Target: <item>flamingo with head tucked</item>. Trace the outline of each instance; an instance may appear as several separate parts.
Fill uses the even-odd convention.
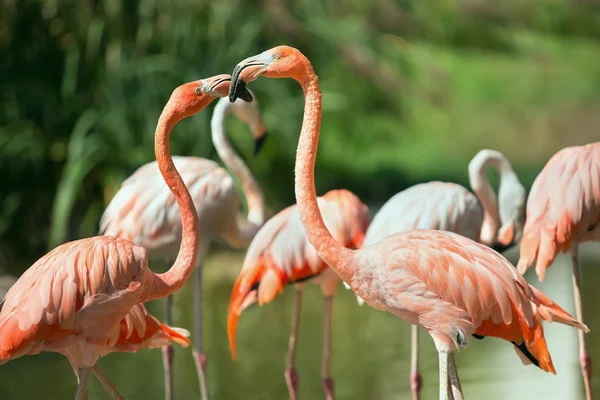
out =
[[[375,243],[392,234],[417,229],[443,230],[453,232],[484,244],[499,251],[504,250],[515,244],[522,231],[524,222],[525,190],[503,153],[493,150],[485,149],[478,152],[468,165],[469,178],[474,194],[462,186],[454,183],[435,181],[416,185],[396,194],[386,202],[375,216],[367,231],[363,245],[367,246]],[[410,382],[413,398],[418,400],[423,380],[418,370],[418,329],[416,325],[411,326],[411,359]],[[489,165],[494,167],[500,175],[499,202],[486,177],[486,169]],[[363,305],[363,300],[357,296],[358,303]]]
[[[308,59],[297,49],[287,46],[278,46],[260,54],[243,60],[234,68],[229,96],[232,101],[245,90],[246,83],[263,76],[273,78],[290,78],[299,82],[304,92],[305,106],[303,122],[296,155],[295,178],[296,197],[301,221],[305,228],[309,240],[319,255],[358,295],[375,308],[389,312],[412,324],[426,329],[432,337],[439,355],[440,379],[440,399],[449,399],[450,389],[455,399],[463,398],[452,351],[468,344],[472,336],[479,338],[491,335],[511,342],[523,362],[533,364],[548,372],[555,372],[543,333],[542,320],[559,322],[587,331],[587,327],[575,319],[541,292],[528,284],[524,279],[503,256],[486,246],[454,233],[434,230],[418,230],[393,234],[374,244],[355,250],[344,247],[332,235],[325,224],[317,202],[314,181],[314,172],[321,122],[321,93],[317,77]]]
[[[600,242],[600,142],[585,145],[569,147],[561,150],[550,159],[533,183],[530,196],[527,203],[527,217],[520,249],[520,257],[517,270],[522,274],[531,266],[535,265],[535,270],[540,281],[544,279],[547,270],[560,252],[569,253],[571,257],[576,316],[581,322],[583,318],[578,253],[578,244],[586,242]],[[584,380],[584,386],[587,400],[592,399],[591,376],[591,360],[586,349],[584,336],[580,331],[579,340],[580,363]]]
[[[202,330],[202,264],[211,242],[220,237],[233,247],[246,247],[264,222],[263,195],[255,179],[247,166],[231,147],[224,131],[224,119],[230,112],[250,126],[255,142],[255,154],[259,151],[266,137],[267,133],[256,101],[248,102],[242,101],[230,102],[224,97],[216,104],[211,122],[212,140],[218,154],[225,164],[240,180],[248,205],[248,217],[246,221],[238,221],[239,198],[232,176],[215,162],[204,158],[175,156],[173,160],[191,194],[200,223],[200,249],[196,264],[194,284],[194,346],[193,353],[198,375],[202,397],[207,400],[209,395],[206,377],[206,356],[203,349]],[[177,253],[181,239],[182,226],[178,206],[168,188],[164,185],[156,161],[144,165],[137,170],[124,182],[104,212],[100,225],[102,234],[126,238],[148,250],[149,258],[171,260]],[[163,348],[163,359],[165,378],[165,399],[173,399],[173,349],[169,344]],[[171,324],[172,306],[172,295],[166,298],[166,324]]]
[[[182,225],[182,239],[179,252],[172,267],[166,273],[156,274],[148,268],[146,249],[126,239],[108,236],[98,236],[70,242],[59,246],[41,258],[21,276],[4,297],[0,314],[0,364],[25,355],[32,355],[44,351],[59,352],[67,356],[78,378],[77,399],[87,399],[87,384],[92,369],[108,345],[113,346],[119,338],[114,335],[115,328],[137,304],[165,297],[181,289],[194,270],[199,245],[198,218],[192,199],[172,160],[169,150],[169,136],[177,122],[202,110],[216,98],[226,95],[230,84],[230,75],[219,75],[211,78],[186,83],[175,89],[160,115],[155,135],[155,152],[158,166],[166,184],[173,193],[181,211]],[[240,98],[251,101],[251,95],[245,91]]]
[[[295,302],[285,376],[291,400],[297,399],[298,375],[295,368],[295,357],[300,314],[302,289],[305,282],[311,282],[320,285],[325,300],[324,305],[323,343],[322,358],[322,378],[327,400],[333,399],[334,385],[330,372],[332,298],[341,279],[319,257],[307,238],[304,228],[301,223],[297,207],[293,205],[281,211],[267,222],[256,235],[249,248],[241,270],[232,291],[228,313],[228,333],[232,356],[235,360],[235,333],[238,320],[243,310],[258,300],[259,306],[269,302],[283,290],[284,286],[293,284],[296,289]],[[370,220],[368,208],[352,192],[345,190],[331,190],[318,199],[326,224],[338,241],[351,248],[360,247]]]

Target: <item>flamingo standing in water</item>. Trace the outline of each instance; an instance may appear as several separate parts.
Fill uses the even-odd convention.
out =
[[[246,84],[262,76],[273,78],[292,78],[301,84],[305,99],[304,117],[296,156],[295,177],[296,197],[301,221],[306,230],[309,241],[315,248],[318,254],[358,295],[375,308],[389,312],[412,324],[426,329],[432,337],[439,355],[440,379],[440,399],[449,399],[450,391],[455,399],[463,399],[453,354],[458,347],[468,345],[472,335],[478,338],[488,336],[497,337],[511,342],[523,363],[532,363],[547,372],[556,373],[545,341],[542,320],[559,322],[587,331],[587,327],[575,319],[541,292],[528,284],[525,280],[503,256],[486,246],[451,232],[431,230],[417,230],[391,235],[373,245],[354,250],[342,246],[331,234],[324,223],[317,201],[314,182],[314,172],[321,122],[321,92],[316,75],[308,59],[297,49],[287,46],[278,46],[241,62],[234,68],[229,96],[232,101],[245,90]]]
[[[228,313],[228,333],[232,356],[235,360],[235,333],[239,317],[244,309],[258,300],[259,306],[269,302],[289,284],[295,285],[296,291],[295,302],[285,376],[291,400],[297,399],[298,375],[295,368],[295,360],[303,284],[308,281],[320,285],[324,298],[324,312],[322,364],[322,378],[327,400],[333,399],[333,380],[330,376],[332,297],[341,279],[319,257],[307,238],[304,228],[301,223],[296,205],[292,205],[271,218],[259,231],[249,247],[240,274],[235,283],[232,291]],[[333,190],[318,199],[326,224],[338,241],[351,248],[359,248],[370,220],[368,208],[352,193],[346,190]]]
[[[520,249],[520,257],[517,268],[521,274],[525,273],[528,267],[535,265],[535,270],[540,281],[544,279],[547,270],[560,252],[571,253],[574,299],[577,319],[583,322],[580,276],[578,258],[578,247],[581,242],[600,242],[600,141],[586,145],[570,147],[561,150],[550,159],[533,183],[527,205],[527,217]],[[586,349],[584,336],[580,331],[579,340],[580,361],[587,400],[592,399],[591,380],[591,360]]]
[[[386,237],[396,233],[420,229],[443,230],[453,232],[484,244],[497,250],[506,249],[515,243],[522,230],[524,222],[525,190],[505,156],[497,151],[485,149],[477,153],[470,163],[468,168],[470,183],[475,195],[459,184],[435,181],[416,185],[397,194],[388,200],[375,216],[367,231],[363,245],[368,246],[376,243]],[[418,329],[416,325],[411,325],[411,363],[410,382],[413,398],[418,400],[423,380],[418,370]],[[499,203],[485,175],[487,166],[492,166],[500,173]],[[358,303],[362,305],[363,300],[357,296]],[[346,288],[351,288],[345,283]]]
[[[194,348],[193,353],[203,399],[208,400],[209,395],[206,377],[206,356],[203,350],[202,329],[202,264],[211,242],[220,237],[233,247],[239,248],[247,246],[264,222],[263,195],[254,177],[244,162],[233,150],[224,132],[224,123],[226,115],[231,112],[251,127],[257,154],[267,134],[256,100],[252,102],[238,101],[232,103],[223,97],[216,105],[211,122],[212,139],[217,152],[227,167],[240,179],[249,209],[247,221],[238,221],[239,199],[232,176],[215,162],[204,158],[173,156],[174,162],[191,194],[200,223],[200,248],[197,260],[194,284]],[[147,249],[150,260],[160,258],[169,260],[176,256],[181,238],[182,225],[177,204],[168,188],[164,185],[156,161],[141,166],[124,182],[104,212],[100,225],[102,234],[125,238]],[[162,349],[165,377],[165,399],[173,399],[173,376],[172,372],[173,348],[169,345]],[[172,306],[172,295],[166,298],[166,324],[171,324]]]
[[[198,218],[190,195],[169,154],[169,135],[177,122],[202,110],[216,98],[226,95],[230,84],[230,75],[220,75],[207,79],[186,83],[175,89],[160,115],[155,135],[155,152],[159,168],[166,184],[172,191],[181,211],[183,237],[178,255],[172,267],[166,273],[156,274],[148,268],[146,249],[126,239],[108,236],[98,236],[70,242],[59,246],[41,258],[20,277],[5,296],[0,313],[0,364],[19,357],[49,351],[62,353],[68,358],[78,378],[77,400],[88,398],[87,385],[91,370],[107,347],[115,343],[114,327],[138,304],[165,297],[181,289],[194,270],[199,245]],[[251,101],[251,95],[245,91],[240,98]]]

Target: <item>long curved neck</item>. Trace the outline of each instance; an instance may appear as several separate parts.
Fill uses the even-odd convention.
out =
[[[199,248],[199,223],[197,214],[190,194],[175,166],[170,153],[169,138],[174,125],[178,122],[178,118],[172,107],[166,106],[160,117],[155,134],[155,153],[159,169],[167,185],[172,192],[180,208],[182,220],[182,240],[177,257],[173,265],[167,272],[160,274],[155,274],[150,271],[152,281],[145,288],[141,299],[142,303],[154,299],[163,298],[181,289],[194,270]]]
[[[513,172],[506,158],[496,151],[483,150],[478,153],[469,164],[469,177],[471,188],[479,199],[483,208],[484,217],[480,235],[480,242],[488,246],[492,246],[495,242],[497,234],[501,224],[500,222],[497,198],[486,176],[486,169],[489,165],[495,168],[503,181],[507,173]]]
[[[296,155],[295,174],[295,193],[301,220],[310,242],[316,250],[319,256],[345,280],[352,276],[348,264],[354,255],[354,251],[344,247],[334,239],[324,223],[317,201],[314,179],[314,170],[320,133],[321,117],[322,113],[321,104],[321,92],[318,82],[318,78],[307,59],[302,77],[295,78],[303,87],[305,102],[303,121]]]
[[[244,162],[235,152],[231,146],[224,132],[224,122],[230,102],[225,98],[218,102],[213,113],[211,124],[212,141],[219,156],[223,161],[228,169],[240,180],[242,188],[248,204],[248,212],[247,221],[241,223],[238,221],[236,232],[228,232],[227,241],[236,246],[244,246],[250,243],[257,232],[264,223],[264,200],[262,192],[250,170]]]

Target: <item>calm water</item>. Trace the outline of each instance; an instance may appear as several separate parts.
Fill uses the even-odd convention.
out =
[[[294,292],[289,288],[272,303],[262,308],[252,307],[243,314],[238,329],[238,361],[231,362],[226,333],[226,314],[231,287],[242,260],[243,253],[222,253],[211,256],[206,266],[205,345],[209,355],[209,384],[213,399],[285,399],[287,395],[283,374]],[[334,301],[334,318],[332,374],[336,381],[337,399],[410,399],[408,381],[410,346],[408,325],[395,317],[366,306],[358,307],[352,292],[340,288]],[[576,332],[569,327],[555,324],[546,324],[546,335],[558,376],[549,375],[532,366],[524,367],[509,344],[497,339],[474,340],[471,346],[457,354],[457,362],[466,398],[507,399],[583,399],[583,391],[578,361]],[[76,380],[66,359],[59,355],[46,353],[36,356],[24,357],[0,367],[0,399],[68,399],[74,396]],[[99,365],[127,399],[163,399],[163,382],[160,350],[147,350],[134,354],[112,354],[99,361]],[[305,290],[297,360],[300,377],[300,398],[305,399],[322,399],[320,376],[322,298],[319,289],[311,285]],[[596,284],[600,282],[600,269],[594,268],[596,261],[586,255],[598,250],[591,245],[583,248],[584,309],[586,322],[592,333],[587,335],[588,347],[595,362],[600,362],[600,341],[595,340],[600,331],[600,318],[594,309]],[[536,285],[569,311],[573,310],[572,289],[568,259],[562,255],[549,272],[545,282]],[[176,399],[199,399],[195,372],[190,350],[177,347],[175,355]],[[438,360],[431,339],[422,332],[421,370],[424,377],[423,399],[436,399],[438,392]],[[174,315],[175,325],[191,328],[192,302],[191,285],[176,295]],[[90,382],[91,400],[108,399],[99,383],[93,377]],[[163,315],[163,303],[153,302],[147,307],[160,319]],[[599,390],[597,369],[593,384]],[[533,273],[527,275],[529,282],[535,282]],[[515,260],[514,251],[508,259]]]

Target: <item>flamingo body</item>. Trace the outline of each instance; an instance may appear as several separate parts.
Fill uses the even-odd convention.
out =
[[[526,222],[522,240],[518,268],[522,274],[528,267],[534,266],[539,279],[543,280],[547,270],[560,252],[569,252],[573,244],[591,241],[600,241],[600,142],[580,146],[569,147],[561,150],[551,158],[533,183],[528,200]]]
[[[272,301],[283,289],[285,285],[311,282],[320,285],[325,296],[331,296],[341,280],[318,255],[306,237],[306,233],[301,223],[296,205],[292,205],[281,211],[267,222],[259,231],[249,247],[240,273],[234,285],[229,307],[228,328],[232,354],[235,358],[235,333],[239,316],[244,309],[256,301],[261,305]],[[319,198],[319,204],[323,212],[324,218],[337,240],[352,248],[358,248],[361,244],[370,220],[368,209],[355,195],[346,190],[333,190]]]
[[[19,278],[6,294],[0,316],[0,363],[25,355],[37,354],[42,351],[59,351],[67,355],[74,367],[93,366],[105,347],[115,345],[118,339],[118,330],[113,330],[139,300],[141,295],[141,286],[147,266],[146,250],[125,239],[103,236],[74,241],[59,246],[40,259]]]
[[[148,249],[149,258],[167,258],[177,253],[181,239],[182,224],[179,208],[171,191],[165,185],[155,160],[142,166],[123,182],[120,189],[113,198],[104,212],[100,225],[100,232],[104,234],[128,239]],[[226,170],[213,161],[197,157],[173,156],[174,163],[191,194],[202,228],[202,242],[219,236],[226,237],[228,233],[237,229],[237,214],[239,207],[239,197],[232,178]]]
[[[483,222],[483,212],[480,204],[476,196],[462,186],[454,183],[435,181],[416,185],[396,194],[388,200],[375,216],[367,232],[363,245],[373,244],[385,237],[398,232],[419,229],[443,230],[458,233],[473,240],[478,240]]]

